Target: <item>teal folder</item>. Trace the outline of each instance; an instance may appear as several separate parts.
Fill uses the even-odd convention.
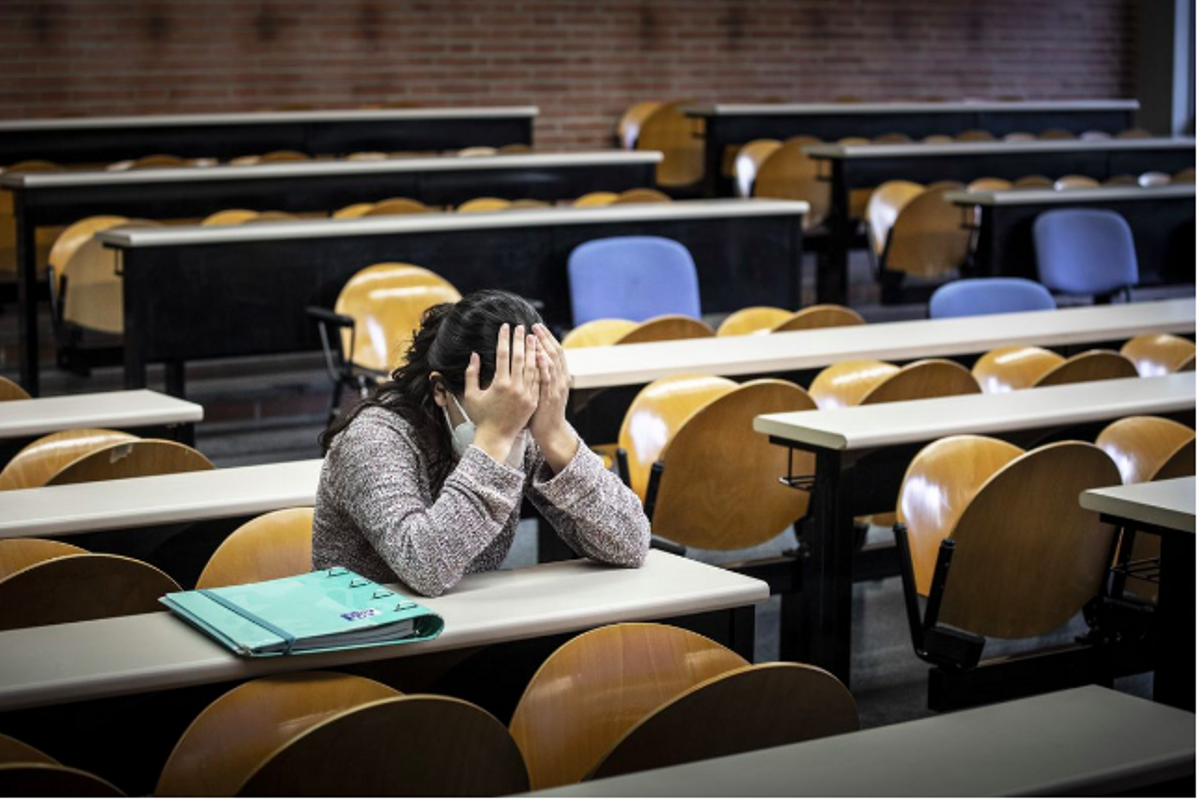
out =
[[[159,600],[172,611],[240,655],[258,657],[330,651],[429,640],[440,634],[444,620],[427,608],[345,568],[334,568],[288,578],[214,589],[169,593]]]

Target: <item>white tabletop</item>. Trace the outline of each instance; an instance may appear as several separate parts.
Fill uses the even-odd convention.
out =
[[[1050,189],[1016,189],[996,191],[960,191],[948,192],[945,196],[948,201],[958,205],[1003,206],[1075,204],[1079,203],[1178,200],[1195,200],[1195,184],[1172,184],[1158,187],[1124,186],[1102,186],[1098,187],[1060,190]]]
[[[814,369],[853,359],[907,360],[981,353],[1002,345],[1057,346],[1121,340],[1151,332],[1192,333],[1196,328],[1196,301],[1191,298],[1163,301],[933,320],[910,321],[761,335],[686,340],[567,350],[567,356],[575,390],[645,383],[668,375],[699,374],[729,376],[763,374]]]
[[[1104,796],[1189,776],[1195,772],[1195,714],[1096,686],[1089,686],[837,736],[538,792],[535,796],[626,796],[649,797],[704,796],[744,797],[793,796],[917,796]]]
[[[322,459],[302,461],[30,489],[0,492],[0,539],[30,536],[62,536],[97,531],[255,515],[283,508],[314,505]]]
[[[334,176],[512,169],[527,169],[658,164],[662,159],[662,153],[657,151],[604,150],[600,151],[560,153],[518,153],[481,156],[443,156],[390,158],[381,160],[363,160],[339,159],[259,164],[242,166],[224,165],[116,171],[102,170],[85,170],[39,173],[16,173],[0,175],[0,186],[7,188],[33,188],[147,184],[151,183],[256,180]]]
[[[0,133],[16,131],[48,131],[104,128],[257,125],[314,122],[355,122],[456,119],[461,120],[517,117],[534,118],[540,110],[535,106],[498,106],[470,108],[347,109],[196,114],[92,117],[14,120],[0,122]]]
[[[1080,495],[1080,503],[1083,508],[1134,522],[1195,534],[1196,480],[1193,476],[1175,479],[1087,490]]]
[[[76,428],[114,428],[118,429],[196,423],[203,420],[203,409],[200,405],[143,388],[139,390],[95,393],[0,402],[0,439],[29,437]]]
[[[784,115],[789,116],[818,115],[863,115],[937,113],[1008,112],[1133,111],[1140,107],[1139,101],[1131,99],[1108,100],[1006,101],[908,102],[814,103],[707,104],[683,107],[682,113],[692,116],[761,116]]]
[[[765,582],[652,549],[641,570],[610,568],[586,561],[557,562],[511,571],[471,575],[441,597],[420,600],[444,619],[446,628],[439,638],[427,642],[280,658],[242,659],[168,612],[0,632],[0,711],[248,678],[289,671],[316,669],[486,645],[569,632],[625,621],[646,621],[747,606],[766,600],[770,592]],[[399,592],[413,594],[397,585]]]
[[[866,158],[915,158],[954,155],[1018,155],[1024,153],[1078,152],[1102,152],[1156,150],[1195,149],[1195,139],[1191,137],[1152,137],[1150,138],[1113,139],[1098,141],[1073,139],[1057,140],[932,143],[874,144],[855,145],[825,144],[806,146],[803,151],[810,156],[818,158],[857,159]]]
[[[1135,415],[1151,415],[1186,411],[1195,407],[1195,373],[1183,373],[1158,377],[1128,378],[1022,390],[1008,393],[967,395],[833,409],[770,414],[756,417],[753,427],[758,432],[799,444],[835,450],[853,450],[919,443],[959,434],[987,434],[1089,423]]]
[[[159,228],[111,229],[97,235],[106,244],[125,248],[178,246],[182,245],[384,235],[450,231],[667,221],[742,218],[807,214],[808,202],[760,199],[712,199],[679,201],[670,203],[620,204],[606,206],[526,208],[464,214],[447,212],[339,219],[295,220],[236,226],[174,226]]]

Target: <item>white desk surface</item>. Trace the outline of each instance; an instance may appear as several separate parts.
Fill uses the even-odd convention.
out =
[[[1141,106],[1134,98],[1108,100],[1008,101],[885,102],[837,103],[804,103],[712,104],[688,106],[681,109],[684,114],[691,116],[735,116],[870,115],[911,113],[1030,112],[1136,110]]]
[[[833,409],[781,413],[756,416],[753,430],[799,444],[835,450],[856,450],[924,442],[961,434],[986,434],[1082,424],[1134,415],[1156,415],[1195,409],[1195,374],[1190,372],[1157,377],[1119,379],[1023,390],[1008,393],[968,395]]]
[[[31,536],[61,536],[98,531],[261,514],[283,508],[314,505],[322,459],[312,460],[220,469],[197,472],[0,492],[0,539]]]
[[[730,376],[777,373],[821,368],[842,361],[867,358],[901,360],[981,353],[1002,345],[1056,346],[1120,340],[1151,332],[1192,333],[1196,328],[1196,301],[1191,298],[1162,301],[946,319],[909,321],[761,335],[686,340],[567,350],[567,356],[575,390],[647,383],[668,375],[695,374]]]
[[[339,159],[245,165],[223,165],[116,171],[86,170],[40,173],[14,173],[0,176],[0,188],[78,187],[108,185],[133,185],[172,182],[226,181],[334,176],[481,170],[559,168],[645,164],[658,164],[662,159],[662,153],[657,151],[602,150],[586,152],[500,154],[483,156],[439,156],[391,158],[380,160],[361,160]]]
[[[74,428],[131,428],[201,422],[203,418],[203,409],[200,405],[153,391],[140,390],[94,393],[0,402],[0,439],[37,436]]]
[[[280,658],[241,658],[168,612],[0,632],[0,711],[248,678],[288,671],[331,668],[347,664],[481,646],[579,630],[625,621],[645,621],[748,606],[768,599],[766,583],[699,562],[652,550],[641,570],[609,568],[587,561],[556,562],[512,571],[471,575],[443,596],[420,601],[445,619],[445,630],[439,638],[427,642]],[[400,592],[413,596],[404,586],[395,586]]]
[[[811,157],[830,159],[890,158],[899,157],[915,158],[954,155],[1018,155],[1023,153],[1082,152],[1194,149],[1196,140],[1191,137],[1153,137],[1134,139],[1114,139],[1100,141],[1068,140],[1056,140],[932,143],[871,144],[855,145],[825,144],[806,146],[803,151]]]
[[[540,110],[535,106],[492,107],[458,108],[357,109],[340,109],[197,114],[89,117],[16,120],[0,122],[0,132],[79,130],[103,128],[254,125],[317,122],[347,122],[461,119],[465,120],[516,117],[534,118]]]
[[[1080,503],[1083,508],[1123,519],[1189,533],[1195,534],[1196,480],[1193,476],[1175,479],[1087,490],[1080,495]]]
[[[752,797],[789,796],[916,796],[1103,796],[1189,776],[1195,769],[1195,715],[1095,685],[816,740],[533,793],[547,797],[618,796],[659,797],[698,796]]]
[[[1112,186],[1060,190],[1048,189],[1015,189],[999,191],[960,191],[948,192],[945,196],[948,201],[957,205],[970,206],[1003,206],[1068,204],[1098,202],[1152,201],[1167,199],[1195,200],[1195,184],[1172,184],[1160,187]]]
[[[97,235],[104,244],[125,248],[177,246],[181,245],[403,234],[448,231],[666,221],[741,218],[806,214],[810,208],[808,202],[760,199],[707,199],[648,204],[619,204],[607,206],[531,208],[471,213],[442,212],[343,219],[292,220],[245,225],[206,226],[196,225],[133,229],[115,228]]]

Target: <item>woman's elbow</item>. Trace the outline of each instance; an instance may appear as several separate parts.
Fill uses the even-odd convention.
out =
[[[651,533],[649,524],[644,515],[639,510],[622,533],[614,538],[617,544],[613,554],[612,564],[629,568],[638,568],[644,565],[650,548]]]

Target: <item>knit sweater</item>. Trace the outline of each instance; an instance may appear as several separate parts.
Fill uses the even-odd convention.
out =
[[[421,595],[439,596],[468,573],[495,570],[506,557],[515,536],[522,496],[527,496],[567,544],[581,555],[611,565],[636,568],[644,562],[650,539],[650,526],[636,495],[603,466],[602,460],[581,441],[571,462],[557,474],[553,474],[532,437],[528,435],[523,470],[498,462],[478,447],[470,446],[449,473],[436,499],[431,492],[429,463],[406,420],[387,409],[372,407],[363,410],[335,439],[322,467],[313,520],[313,570],[342,565],[378,583],[399,580]]]

